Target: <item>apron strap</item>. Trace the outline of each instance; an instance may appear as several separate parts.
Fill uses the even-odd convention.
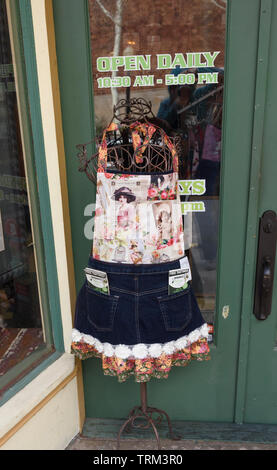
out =
[[[154,125],[145,123],[141,123],[137,121],[130,125],[130,129],[132,130],[132,141],[134,150],[134,154],[136,163],[143,163],[143,154],[153,135],[157,129]],[[119,126],[115,123],[112,122],[104,131],[98,154],[98,172],[105,172],[107,165],[107,146],[106,133],[109,132],[118,130]],[[173,164],[173,171],[178,173],[178,157],[176,149],[172,142],[163,130],[159,128],[163,135],[165,143],[171,152]],[[144,137],[143,143],[141,139],[140,132]]]
[[[156,129],[153,125],[144,123],[135,122],[129,126],[132,130],[132,138],[133,146],[135,154],[135,159],[136,163],[142,163],[143,159],[142,155],[144,152],[151,139],[153,134],[155,133]],[[144,140],[142,144],[139,132],[144,135]]]
[[[112,122],[104,131],[101,143],[99,147],[98,158],[98,172],[104,172],[106,171],[107,163],[107,148],[106,133],[109,132],[118,130],[119,128],[117,124]]]

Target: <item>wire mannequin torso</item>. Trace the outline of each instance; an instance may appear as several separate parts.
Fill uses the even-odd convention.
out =
[[[178,137],[168,138],[164,128],[159,127],[160,123],[164,127],[164,123],[154,117],[151,110],[151,104],[140,98],[129,101],[122,100],[114,108],[113,118],[108,128],[104,131],[106,164],[107,171],[131,174],[145,174],[154,173],[159,175],[162,181],[162,173],[167,173],[175,171],[172,147],[178,150]],[[151,426],[155,434],[158,446],[160,449],[160,442],[155,423],[159,423],[164,415],[168,423],[170,436],[173,439],[177,438],[173,435],[170,419],[165,411],[147,406],[147,395],[146,382],[140,382],[140,391],[141,405],[133,408],[120,429],[117,438],[117,447],[119,448],[120,437],[123,431],[128,425],[145,428]],[[101,158],[101,145],[103,141],[102,137],[86,144],[82,144],[78,146],[79,151],[78,155],[81,165],[79,170],[84,171],[89,179],[96,185],[96,172],[102,169],[98,162]],[[88,156],[89,146],[95,144],[98,151]],[[137,135],[139,144],[134,145],[134,127],[139,130]],[[118,216],[123,225],[125,214],[123,210]],[[139,425],[141,418],[145,418],[146,424]],[[149,129],[153,124],[155,131],[149,134]],[[155,420],[152,415],[155,414],[159,415]],[[113,131],[111,123],[116,123]],[[152,178],[160,178],[154,174]],[[147,134],[143,132],[148,127]]]
[[[107,169],[132,173],[161,173],[173,170],[172,155],[165,141],[166,137],[165,131],[169,132],[165,121],[155,118],[152,112],[150,103],[141,98],[134,98],[129,102],[121,99],[115,108],[111,122],[118,123],[118,130],[107,132]],[[77,145],[78,157],[80,162],[79,171],[84,171],[89,179],[96,185],[96,176],[99,155],[98,151],[101,144],[102,136],[87,143]],[[143,150],[141,161],[138,163],[132,140],[132,126],[136,123],[146,124],[147,126],[155,125],[156,131],[146,145],[143,141],[137,151]],[[180,138],[177,134],[170,138],[178,153],[180,145]],[[96,146],[97,151],[89,155],[89,149]]]

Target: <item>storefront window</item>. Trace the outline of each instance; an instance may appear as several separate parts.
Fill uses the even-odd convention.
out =
[[[150,103],[152,114],[151,119],[171,137],[179,142],[179,185],[183,202],[183,218],[186,235],[186,252],[189,258],[192,272],[192,285],[204,318],[210,326],[211,340],[215,313],[219,207],[224,75],[224,55],[227,0],[146,0],[139,6],[135,0],[89,0],[96,136],[100,136],[112,119],[114,106],[122,99],[142,98]]]
[[[41,313],[34,245],[30,212],[30,200],[28,192],[28,179],[26,174],[19,120],[15,82],[10,40],[5,5],[5,0],[0,0],[0,7],[0,390],[2,386],[3,380],[11,369],[40,348],[45,342]]]

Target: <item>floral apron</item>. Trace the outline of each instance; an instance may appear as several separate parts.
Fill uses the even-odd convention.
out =
[[[107,166],[107,151],[106,132],[118,130],[117,124],[111,124],[104,133],[99,152],[94,240],[92,254],[89,258],[86,270],[105,276],[109,287],[103,292],[85,280],[77,298],[71,347],[73,353],[82,359],[97,357],[102,360],[102,368],[105,375],[116,376],[119,382],[123,382],[130,376],[134,376],[136,382],[145,382],[153,378],[167,378],[172,366],[185,366],[192,360],[209,360],[208,327],[201,314],[191,287],[189,283],[184,289],[173,294],[169,291],[169,273],[180,268],[182,264],[180,260],[184,255],[184,244],[181,208],[178,192],[178,161],[175,148],[167,136],[163,134],[163,140],[170,150],[172,158],[172,171],[164,173],[135,174],[112,171]],[[142,163],[144,151],[156,129],[153,125],[136,123],[131,126],[133,146],[137,163]]]
[[[135,264],[149,264],[173,261],[184,256],[184,237],[180,198],[178,192],[178,159],[176,149],[165,133],[163,134],[164,144],[169,148],[172,158],[172,171],[160,173],[128,173],[111,170],[107,168],[107,151],[106,132],[118,130],[118,126],[113,122],[104,132],[99,151],[95,218],[93,248],[93,258],[108,262]],[[142,163],[144,151],[156,129],[152,124],[141,124],[137,122],[131,126],[136,163]],[[142,143],[140,134],[145,138]]]

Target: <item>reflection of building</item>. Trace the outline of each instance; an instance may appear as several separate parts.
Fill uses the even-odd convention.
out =
[[[184,53],[190,51],[221,51],[216,64],[220,68],[224,63],[225,33],[225,10],[218,7],[213,3],[202,0],[191,0],[189,10],[185,9],[183,0],[157,2],[152,0],[143,0],[143,8],[138,8],[138,3],[134,0],[129,0],[123,3],[122,33],[119,55],[123,55],[124,50],[131,40],[135,55],[142,54],[153,54],[153,59],[158,54],[165,53],[174,54],[180,52]],[[104,55],[108,56],[112,54],[114,39],[114,24],[101,10],[96,0],[89,0],[92,49],[92,61],[94,72],[94,94],[105,94],[108,90],[98,90],[96,81],[99,76],[105,76],[105,74],[97,74],[95,67],[95,59]],[[110,12],[114,13],[116,1],[104,1],[103,3]],[[163,78],[165,71],[159,72],[154,68],[146,73],[149,74],[155,73],[155,78]],[[140,72],[132,72],[130,77],[144,73]],[[203,3],[206,4],[203,10]]]

